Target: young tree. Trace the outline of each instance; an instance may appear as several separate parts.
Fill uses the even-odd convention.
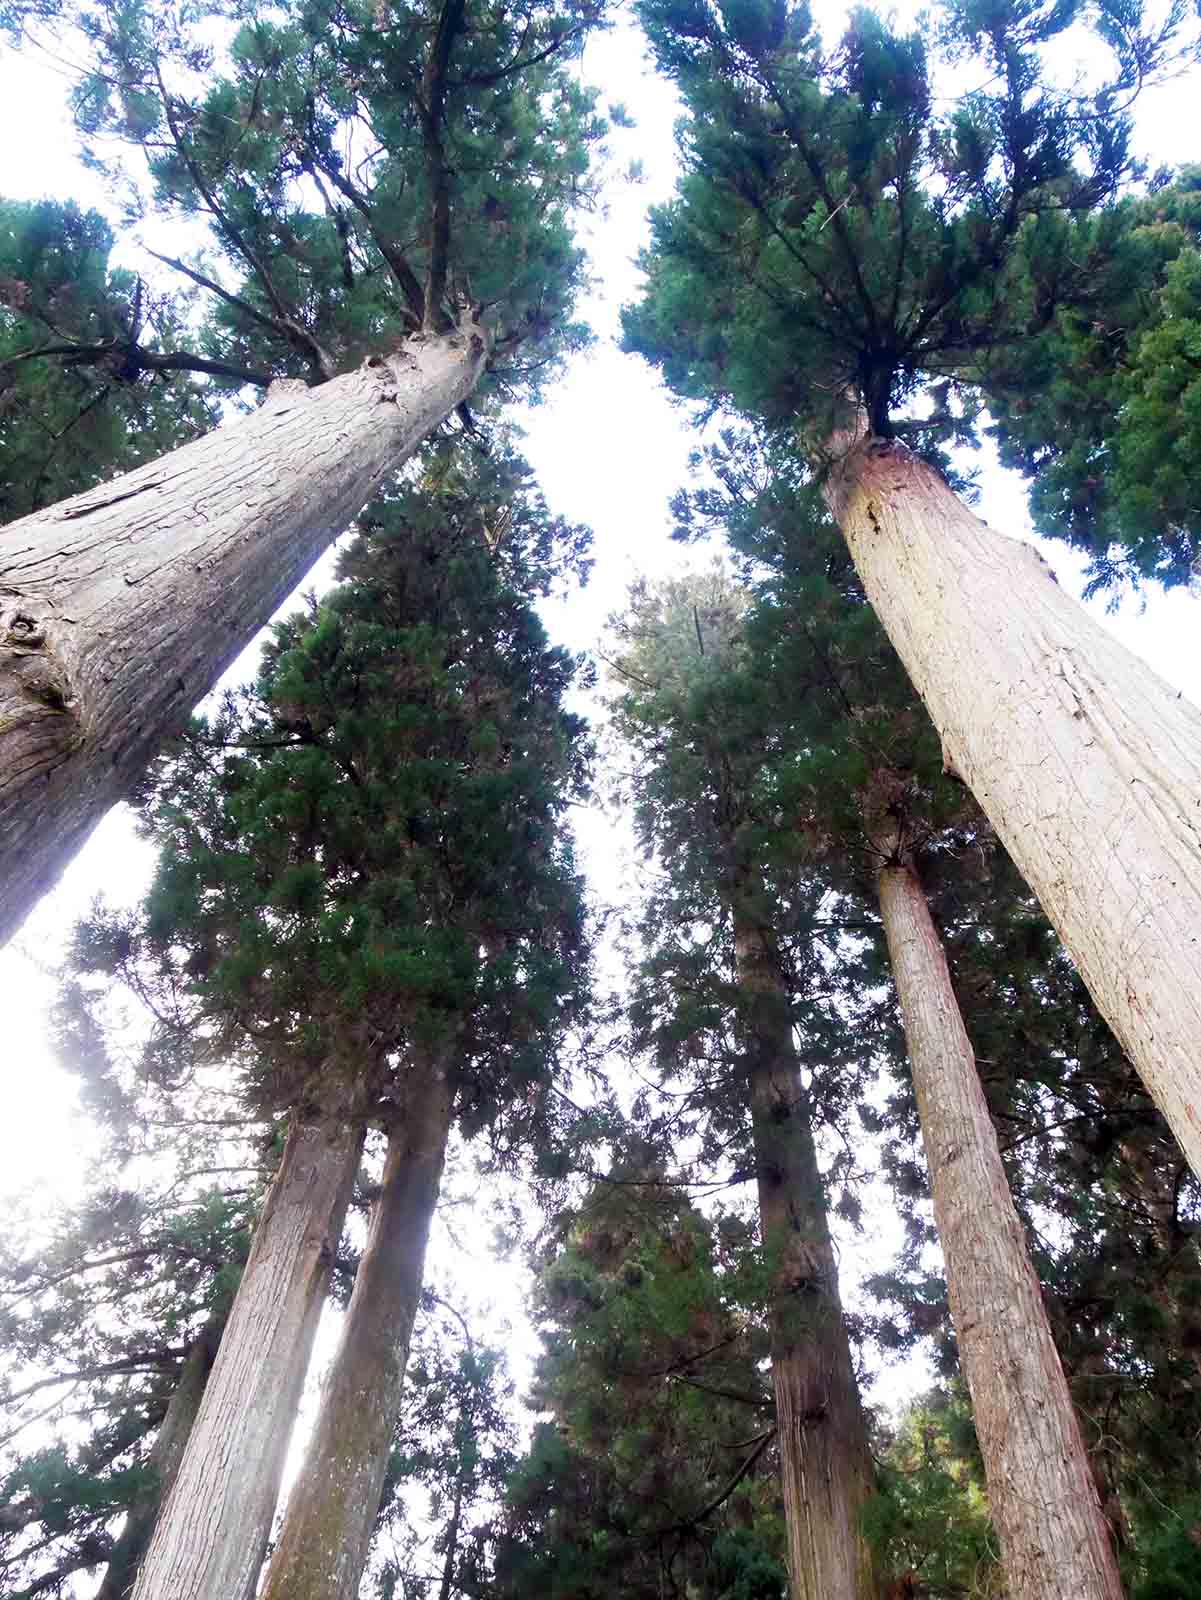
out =
[[[585,950],[577,878],[556,820],[584,777],[583,725],[560,705],[577,664],[548,644],[527,599],[577,555],[582,533],[550,518],[519,463],[501,455],[480,458],[455,474],[436,461],[423,482],[372,509],[342,565],[343,585],[277,630],[258,687],[196,735],[159,776],[152,826],[166,850],[149,911],[153,941],[184,974],[218,1029],[254,1037],[247,1087],[261,1104],[288,1107],[319,1139],[338,1129],[383,1128],[389,1143],[368,1241],[304,1466],[293,1489],[264,1592],[356,1593],[386,1469],[433,1208],[452,1120],[468,1133],[504,1121],[517,1143],[539,1124],[562,1032],[583,1007]],[[261,1547],[207,1518],[216,1479],[236,1506],[256,1499],[215,1402],[203,1414],[136,1592],[228,1597],[253,1591]],[[244,1411],[260,1350],[249,1324],[235,1343],[231,1322],[229,1367],[242,1373]]]
[[[929,460],[947,440],[968,437],[992,351],[1040,335],[1062,305],[1088,304],[1089,275],[1060,250],[1070,219],[1103,210],[1131,174],[1122,101],[1172,46],[1179,10],[1155,37],[1137,15],[1103,16],[1099,28],[1119,58],[1114,79],[1086,98],[1053,88],[1039,57],[1077,18],[1076,7],[952,4],[941,31],[955,65],[985,82],[942,112],[923,34],[901,35],[867,12],[856,12],[838,50],[823,52],[806,9],[771,0],[721,7],[702,0],[649,0],[640,8],[658,57],[686,98],[685,173],[676,202],[656,213],[645,300],[627,315],[627,343],[656,362],[679,393],[740,408],[787,432],[823,484],[868,596],[940,733],[945,762],[971,789],[1083,973],[1094,997],[1197,1170],[1201,1172],[1201,1081],[1193,1042],[1201,1024],[1201,881],[1194,802],[1201,771],[1201,716],[1095,624],[1060,590],[1036,551],[996,535],[967,511]],[[904,416],[923,394],[933,407],[924,421]]]
[[[494,394],[537,385],[552,360],[581,337],[567,320],[583,266],[570,234],[571,214],[589,199],[589,152],[606,128],[569,65],[601,11],[594,2],[470,9],[463,0],[391,8],[384,28],[375,5],[361,0],[332,17],[302,6],[242,26],[194,99],[183,88],[212,55],[213,16],[180,17],[149,2],[116,15],[82,9],[80,23],[95,43],[95,70],[77,93],[85,133],[117,133],[146,149],[158,208],[209,223],[216,261],[170,263],[219,302],[201,344],[230,382],[275,380],[255,414],[89,493],[14,523],[0,535],[0,938],[8,935],[108,807],[128,791],[154,753],[386,477],[471,394],[489,368]]]
[[[635,758],[631,787],[640,838],[666,876],[662,892],[649,898],[641,922],[647,953],[634,1004],[634,1030],[658,1047],[667,1070],[695,1061],[700,1081],[695,1099],[710,1112],[728,1143],[741,1145],[749,1119],[764,1257],[771,1280],[771,1351],[792,1595],[862,1600],[878,1591],[860,1520],[874,1477],[838,1288],[838,1276],[812,1127],[817,1113],[845,1090],[846,1038],[828,1005],[816,946],[804,943],[820,916],[826,885],[798,874],[799,834],[780,829],[763,775],[781,748],[762,734],[771,721],[762,704],[777,688],[745,670],[740,635],[745,600],[724,572],[633,589],[629,613],[616,622],[620,695],[613,704],[615,726]],[[813,1088],[805,1090],[794,1033],[806,1035],[806,1063],[814,1072]]]
[[[706,1219],[648,1149],[622,1155],[577,1205],[557,1219],[539,1259],[534,1305],[543,1344],[530,1403],[549,1419],[538,1422],[529,1450],[511,1476],[493,1583],[502,1596],[529,1594],[596,1600],[616,1592],[641,1600],[672,1592],[780,1600],[786,1586],[775,1446],[774,1403],[759,1373],[767,1341],[760,1275],[745,1270],[754,1252],[750,1229],[734,1214]]]

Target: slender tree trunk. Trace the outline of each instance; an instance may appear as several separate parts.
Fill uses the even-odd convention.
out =
[[[298,383],[274,384],[260,410],[126,475],[0,529],[0,943],[11,934],[42,893],[49,889],[105,811],[126,794],[151,758],[392,470],[471,392],[487,361],[486,340],[478,328],[409,342],[402,350],[310,390]]]
[[[428,1235],[438,1195],[452,1115],[453,1095],[448,1056],[444,1053],[432,1060],[407,1104],[403,1121],[389,1140],[382,1185],[336,1354],[325,1382],[315,1429],[300,1473],[289,1496],[282,1527],[260,1600],[355,1600],[366,1561],[394,1433],[415,1316],[421,1292]]]
[[[134,1589],[135,1600],[251,1600],[265,1552],[289,1441],[359,1160],[362,1134],[313,1122],[297,1122],[289,1133],[280,1167],[271,1187],[197,1419]]]
[[[945,955],[917,875],[899,850],[893,849],[878,875],[880,905],[903,1018],[931,1182],[934,1213],[946,1265],[951,1311],[985,1467],[991,1514],[999,1536],[1009,1595],[1015,1600],[1121,1600],[1122,1589],[1090,1462],[1001,1161],[999,1147],[951,983]]]
[[[107,1568],[94,1600],[127,1600],[153,1533],[161,1507],[172,1488],[205,1391],[228,1316],[227,1306],[212,1315],[191,1347],[147,1460],[150,1480],[131,1505],[124,1526],[113,1547]]]
[[[1100,627],[1059,586],[1035,549],[994,533],[962,505],[937,473],[896,442],[837,440],[826,492],[870,599],[941,735],[947,766],[968,784],[1077,965],[1095,1001],[1171,1126],[1195,1173],[1201,1174],[1201,788],[1201,714]]]
[[[793,1041],[787,1000],[768,937],[752,916],[739,913],[735,920],[737,974],[745,1005],[744,1022],[762,1238],[774,1279],[771,1346],[792,1600],[871,1600],[880,1593],[870,1552],[860,1527],[861,1512],[873,1488],[874,1473],[842,1313],[822,1183]]]

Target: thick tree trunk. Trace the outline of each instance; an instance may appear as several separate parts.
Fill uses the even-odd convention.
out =
[[[271,1187],[196,1423],[134,1589],[135,1600],[251,1600],[269,1536],[286,1453],[359,1160],[361,1135],[342,1128],[298,1121],[289,1134],[280,1167]]]
[[[227,1306],[212,1315],[193,1343],[157,1433],[147,1461],[150,1480],[132,1503],[124,1525],[113,1547],[107,1568],[94,1600],[127,1600],[154,1531],[161,1505],[171,1491],[207,1385],[228,1315]]]
[[[486,339],[473,325],[452,335],[409,341],[401,351],[310,390],[299,384],[274,384],[259,411],[106,484],[0,529],[0,943],[10,935],[41,894],[49,889],[104,812],[125,795],[154,754],[392,470],[471,392],[487,361]]]
[[[283,1524],[261,1593],[261,1600],[355,1600],[366,1561],[398,1414],[413,1325],[422,1287],[427,1241],[438,1195],[452,1115],[453,1091],[446,1054],[433,1059],[407,1103],[403,1120],[389,1141],[382,1184],[338,1347],[324,1385],[316,1426],[299,1475],[288,1498]]]
[[[871,1600],[880,1593],[869,1549],[860,1527],[861,1512],[873,1488],[874,1475],[842,1311],[821,1178],[792,1036],[788,1005],[768,938],[751,915],[735,918],[737,974],[745,1005],[744,1026],[762,1238],[774,1279],[771,1346],[792,1600]]]
[[[890,856],[878,877],[880,905],[903,1018],[931,1182],[935,1219],[945,1260],[951,1310],[984,1463],[990,1504],[1012,1600],[1121,1600],[1121,1583],[1089,1459],[1001,1161],[999,1147],[953,989],[943,949],[915,871],[898,853]]]
[[[898,443],[869,438],[845,449],[828,477],[827,496],[872,603],[940,733],[947,765],[967,783],[1073,958],[1098,1006],[1167,1119],[1195,1172],[1201,1175],[1201,778],[1201,714],[1095,623],[1058,585],[1036,550],[994,532],[963,507],[939,475]]]

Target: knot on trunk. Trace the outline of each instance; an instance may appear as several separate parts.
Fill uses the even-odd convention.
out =
[[[7,716],[0,720],[0,728],[5,729],[31,716],[71,713],[75,703],[65,673],[47,646],[47,630],[43,620],[19,604],[0,609],[0,696],[6,703]],[[34,701],[39,709],[35,714],[28,701]],[[18,708],[24,702],[24,716]]]

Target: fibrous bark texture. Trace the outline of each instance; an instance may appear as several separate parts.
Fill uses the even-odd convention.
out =
[[[402,350],[311,390],[298,383],[273,384],[260,411],[106,484],[0,529],[0,942],[7,938],[60,873],[104,812],[127,793],[152,757],[380,484],[473,388],[487,361],[486,339],[471,327],[448,335],[408,341]]]
[[[771,1351],[792,1600],[871,1600],[880,1593],[870,1552],[860,1526],[861,1512],[873,1488],[874,1475],[840,1301],[835,1258],[828,1225],[823,1187],[791,1030],[787,998],[768,934],[750,916],[735,916],[736,968],[741,994],[762,1238],[773,1276]]]
[[[95,1600],[126,1600],[132,1588],[156,1525],[159,1511],[172,1488],[199,1409],[218,1349],[228,1312],[225,1306],[208,1320],[190,1349],[146,1462],[151,1478],[132,1503],[121,1532],[114,1545]]]
[[[1089,1459],[1002,1164],[999,1147],[951,982],[944,952],[920,882],[910,864],[894,857],[878,873],[879,900],[903,1018],[929,1171],[936,1223],[945,1259],[950,1305],[985,1468],[991,1515],[997,1527],[1010,1600],[1122,1600],[1121,1584]]]
[[[401,1124],[389,1139],[381,1188],[337,1349],[325,1382],[315,1428],[299,1475],[289,1495],[281,1531],[261,1593],[261,1600],[355,1600],[366,1561],[393,1437],[416,1312],[422,1288],[426,1248],[441,1179],[452,1114],[453,1090],[446,1058],[431,1058],[414,1081]]]
[[[968,785],[1069,951],[1098,1006],[1173,1129],[1194,1171],[1201,1175],[1201,789],[1201,715],[1064,593],[1035,549],[999,535],[965,509],[936,472],[896,442],[864,439],[845,451],[829,475],[826,491],[870,600],[941,735],[947,765]]]
[[[249,1600],[254,1592],[274,1514],[288,1444],[358,1164],[362,1134],[314,1122],[295,1123],[255,1233],[248,1260],[195,1425],[134,1589],[135,1600]]]

